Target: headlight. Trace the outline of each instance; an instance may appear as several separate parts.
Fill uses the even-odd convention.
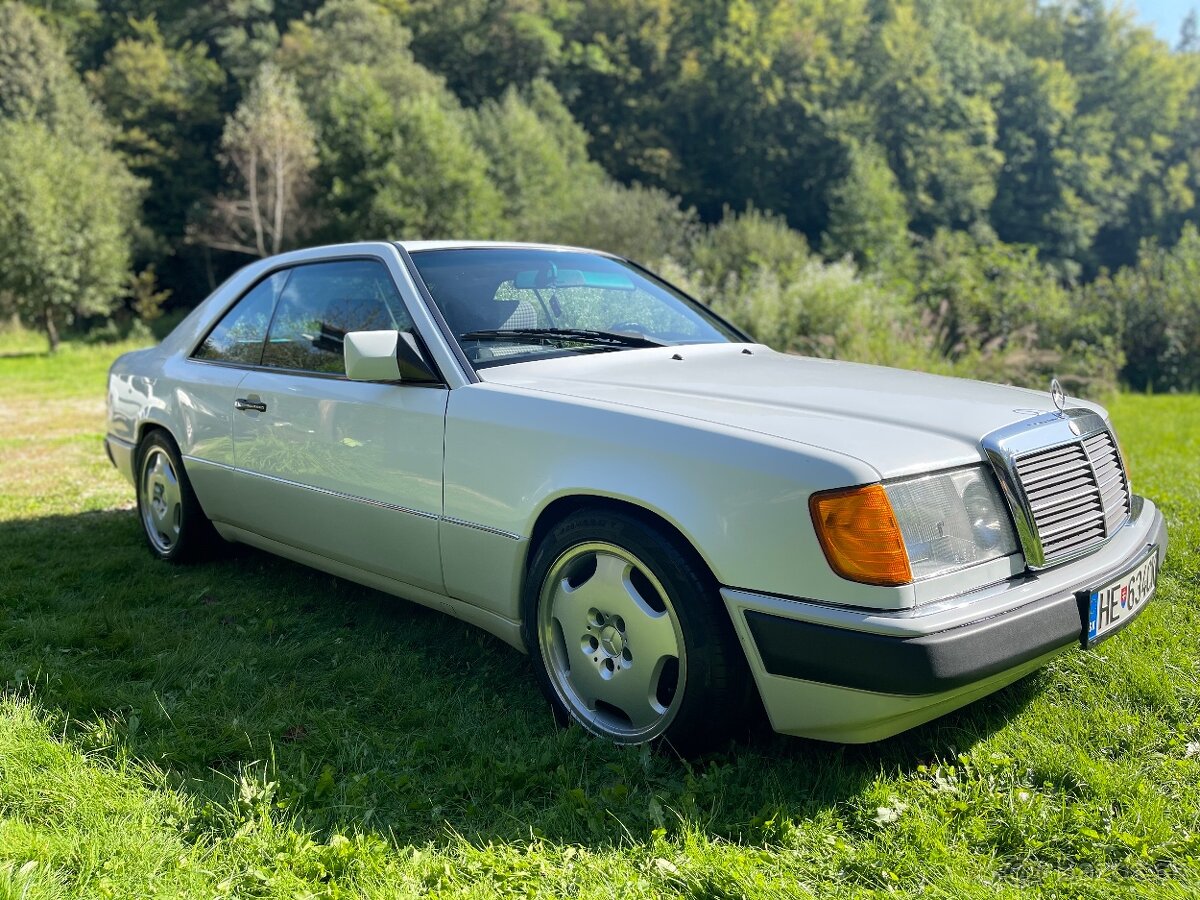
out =
[[[981,466],[888,483],[885,488],[901,532],[914,580],[926,578],[1016,553],[1019,548],[1007,509],[990,472]]]

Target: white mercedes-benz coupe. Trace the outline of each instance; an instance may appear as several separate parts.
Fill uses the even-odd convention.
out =
[[[605,253],[555,246],[467,242],[371,242],[309,249],[262,260],[243,268],[205,300],[157,347],[124,354],[111,366],[106,452],[136,487],[138,512],[151,552],[171,562],[192,557],[214,536],[239,541],[440,610],[490,631],[531,656],[538,681],[558,717],[618,743],[664,740],[687,753],[728,737],[758,696],[777,732],[859,743],[893,735],[999,689],[1071,647],[1087,649],[1132,621],[1153,594],[1168,540],[1161,512],[1130,489],[1119,445],[1103,408],[1049,393],[774,352],[637,264]]]

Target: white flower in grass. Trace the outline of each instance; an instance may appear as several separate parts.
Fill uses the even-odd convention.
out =
[[[878,807],[874,820],[877,824],[882,825],[892,824],[898,820],[902,812],[907,809],[907,804],[894,797],[889,798],[889,805]]]

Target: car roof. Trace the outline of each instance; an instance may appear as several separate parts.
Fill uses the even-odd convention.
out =
[[[410,253],[435,250],[476,249],[531,249],[581,252],[609,256],[606,252],[589,248],[532,242],[465,240],[416,240],[395,242]]]

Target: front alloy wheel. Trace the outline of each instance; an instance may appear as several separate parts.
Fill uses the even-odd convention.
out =
[[[626,745],[662,740],[684,755],[701,752],[733,739],[751,704],[749,673],[713,576],[689,544],[670,529],[632,511],[599,506],[580,509],[564,517],[541,538],[531,561],[523,599],[525,639],[533,659],[536,677],[559,722],[574,721],[597,736]]]
[[[680,705],[687,672],[687,655],[679,621],[665,590],[642,561],[625,549],[603,541],[580,544],[568,549],[555,561],[544,583],[539,604],[539,640],[544,664],[556,692],[573,717],[594,732],[620,742],[636,743],[656,739],[668,728]]]

